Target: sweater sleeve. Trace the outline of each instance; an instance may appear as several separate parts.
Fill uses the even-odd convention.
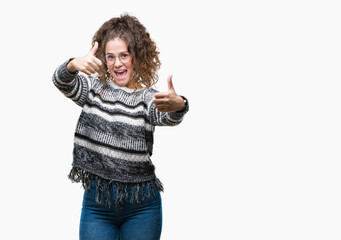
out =
[[[53,82],[56,87],[67,97],[73,100],[77,105],[82,106],[84,105],[88,97],[89,88],[91,87],[90,79],[85,76],[79,74],[79,71],[72,73],[69,72],[66,67],[70,60],[64,63],[56,69],[52,77]]]
[[[152,125],[159,126],[175,126],[180,124],[184,118],[185,114],[189,111],[189,106],[188,101],[185,97],[181,97],[184,98],[186,105],[185,109],[181,111],[173,112],[161,112],[157,109],[152,101],[154,97],[155,93],[157,93],[158,92],[154,89],[149,89],[148,93],[146,94],[146,98],[148,109],[148,116],[150,121]]]

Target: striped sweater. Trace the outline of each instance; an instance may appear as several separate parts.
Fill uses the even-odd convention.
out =
[[[148,88],[136,90],[120,87],[111,82],[104,89],[101,79],[81,74],[68,72],[66,66],[68,61],[57,68],[52,77],[53,83],[65,96],[71,99],[83,109],[80,115],[75,131],[72,168],[68,178],[75,182],[82,182],[84,189],[90,189],[94,182],[101,191],[97,191],[97,201],[102,204],[110,204],[110,188],[113,183],[117,185],[116,201],[120,202],[133,191],[134,201],[138,201],[138,193],[140,186],[147,187],[146,196],[150,195],[150,191],[163,190],[162,184],[155,175],[155,168],[150,158],[153,151],[153,135],[155,126],[174,126],[180,123],[188,109],[188,103],[182,112],[163,113],[158,111],[152,102],[156,89]]]

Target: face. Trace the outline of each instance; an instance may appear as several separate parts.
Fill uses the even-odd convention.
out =
[[[120,38],[115,38],[115,39],[108,41],[105,48],[106,60],[108,68],[110,72],[114,79],[114,83],[122,87],[124,86],[133,89],[135,88],[135,80],[131,80],[134,73],[131,55],[128,51],[127,45],[126,45],[125,41]]]

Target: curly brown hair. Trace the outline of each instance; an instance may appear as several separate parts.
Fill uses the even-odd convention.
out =
[[[105,47],[108,41],[117,38],[124,40],[128,47],[128,51],[132,56],[132,61],[134,69],[134,75],[135,81],[144,85],[148,88],[154,85],[158,80],[157,72],[160,67],[161,63],[159,59],[159,53],[156,44],[151,38],[145,27],[141,24],[137,18],[126,13],[125,13],[118,17],[112,18],[104,23],[98,30],[93,37],[92,42],[93,47],[96,41],[99,44],[98,49],[95,55],[98,58],[104,63],[105,61]],[[98,76],[106,86],[107,76],[107,68],[106,64],[103,64],[98,72]]]

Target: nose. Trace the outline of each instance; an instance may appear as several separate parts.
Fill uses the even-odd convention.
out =
[[[115,67],[118,67],[122,65],[122,63],[119,57],[116,57],[114,64]]]

